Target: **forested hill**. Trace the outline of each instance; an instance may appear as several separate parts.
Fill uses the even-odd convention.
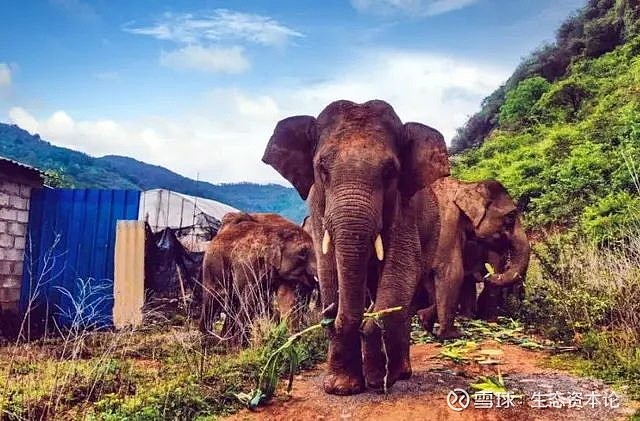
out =
[[[456,153],[483,143],[492,129],[501,126],[500,114],[508,93],[522,81],[533,76],[540,76],[550,82],[564,78],[571,69],[572,63],[598,57],[629,41],[640,33],[640,0],[588,0],[587,5],[566,19],[557,30],[554,42],[543,45],[525,58],[506,82],[484,100],[481,106],[481,110],[471,117],[464,126],[460,128],[452,141],[451,151]]]
[[[464,179],[474,180],[492,178],[499,179],[516,198],[530,228],[573,227],[599,242],[617,241],[639,225],[640,203],[638,180],[640,157],[640,40],[638,20],[640,4],[637,0],[590,0],[585,8],[565,22],[558,31],[556,44],[540,49],[521,65],[505,85],[485,100],[482,110],[471,118],[455,139],[453,149],[462,153],[455,157],[454,174]],[[482,119],[484,126],[476,124]]]
[[[306,213],[306,206],[294,189],[274,184],[264,185],[249,183],[240,183],[216,185],[206,182],[186,178],[163,167],[152,165],[123,156],[108,156],[97,158],[66,148],[59,147],[41,139],[38,135],[32,135],[17,126],[0,123],[0,156],[11,158],[49,172],[49,176],[56,178],[55,182],[68,186],[79,187],[141,189],[164,188],[183,193],[217,200],[242,210],[257,212],[274,212],[279,213],[297,222],[301,222]]]

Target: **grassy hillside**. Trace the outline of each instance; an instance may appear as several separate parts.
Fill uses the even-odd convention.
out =
[[[17,160],[44,170],[52,170],[60,177],[59,182],[73,187],[84,188],[88,187],[101,188],[141,189],[164,188],[187,194],[195,195],[220,201],[242,210],[257,212],[277,212],[297,222],[301,222],[306,213],[306,206],[295,190],[275,184],[263,185],[248,183],[241,183],[218,185],[186,178],[163,167],[152,165],[123,156],[107,156],[100,158],[95,158],[83,153],[53,145],[43,140],[37,135],[32,135],[16,126],[0,123],[0,155]]]
[[[525,79],[508,92],[498,115],[498,126],[487,138],[481,147],[470,150],[457,157],[453,173],[464,179],[494,178],[503,182],[525,212],[528,226],[538,228],[553,226],[575,227],[597,242],[618,240],[638,221],[640,201],[637,183],[637,166],[640,161],[640,37],[636,37],[616,49],[597,58],[576,60],[570,67],[566,76],[552,83],[538,76]]]
[[[39,135],[32,135],[18,127],[14,125],[0,124],[0,155],[9,158],[28,164],[43,170],[57,170],[64,174],[68,181],[77,187],[115,188],[136,189],[136,185],[123,176],[119,174],[89,155],[69,149],[55,146],[41,139]]]

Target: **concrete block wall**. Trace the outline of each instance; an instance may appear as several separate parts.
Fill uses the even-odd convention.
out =
[[[29,210],[29,201],[32,187],[5,179],[0,181],[0,311],[17,312],[22,279],[24,251],[26,247],[27,239],[26,235]]]

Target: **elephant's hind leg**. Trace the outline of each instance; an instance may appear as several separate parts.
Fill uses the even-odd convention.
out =
[[[471,274],[467,274],[464,278],[461,289],[460,302],[460,315],[467,318],[471,319],[475,317],[477,312],[477,301],[476,282],[474,276]]]

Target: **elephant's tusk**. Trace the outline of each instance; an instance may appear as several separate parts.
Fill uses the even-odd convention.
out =
[[[323,254],[327,254],[331,240],[328,230],[325,230],[324,235],[322,242],[322,252]]]
[[[375,240],[374,244],[374,248],[376,253],[376,255],[379,261],[383,261],[384,259],[384,251],[382,239],[379,233]]]

